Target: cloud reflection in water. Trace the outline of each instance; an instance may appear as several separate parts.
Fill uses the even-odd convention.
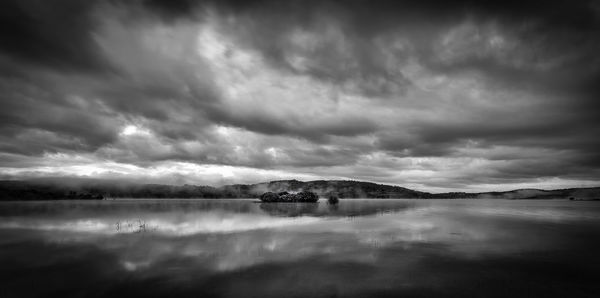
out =
[[[135,273],[137,279],[165,278],[176,284],[191,276],[214,278],[223,274],[237,274],[246,270],[291,265],[284,270],[314,264],[301,270],[332,270],[329,266],[348,266],[372,270],[375,277],[399,279],[407,286],[417,282],[409,276],[423,269],[423,262],[433,256],[463,260],[480,260],[533,253],[550,248],[560,250],[574,243],[572,231],[580,233],[582,225],[587,227],[598,223],[599,208],[584,202],[574,204],[562,202],[468,201],[343,201],[336,210],[324,204],[315,204],[309,207],[295,204],[266,206],[248,201],[198,202],[201,207],[195,206],[193,202],[173,202],[163,208],[164,202],[157,201],[82,203],[73,202],[64,204],[84,204],[72,212],[65,206],[58,205],[34,215],[26,209],[40,208],[36,205],[4,205],[15,209],[14,215],[0,217],[0,232],[4,234],[18,232],[24,243],[43,243],[60,247],[71,245],[92,247],[113,257],[123,272]],[[142,232],[135,227],[143,223],[146,227]],[[118,222],[122,223],[120,229],[115,228]],[[428,282],[426,277],[418,282]]]

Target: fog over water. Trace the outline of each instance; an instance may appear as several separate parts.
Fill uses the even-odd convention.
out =
[[[0,258],[2,262],[3,295],[13,296],[62,295],[66,296],[161,295],[229,297],[290,296],[420,296],[424,295],[463,296],[560,296],[583,297],[600,293],[596,279],[600,262],[597,253],[600,246],[600,207],[597,202],[476,200],[343,200],[339,205],[290,203],[260,203],[244,200],[118,200],[114,201],[2,202],[0,213]]]

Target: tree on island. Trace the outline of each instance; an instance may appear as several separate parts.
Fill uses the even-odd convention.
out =
[[[333,205],[340,203],[339,202],[339,200],[337,196],[338,195],[332,194],[328,197],[328,204]]]

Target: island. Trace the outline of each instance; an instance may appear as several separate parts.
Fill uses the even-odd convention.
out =
[[[278,202],[283,202],[304,203],[314,203],[318,201],[319,197],[316,193],[308,191],[303,191],[296,193],[290,193],[285,191],[280,193],[268,192],[264,193],[258,198],[263,202],[269,203]]]

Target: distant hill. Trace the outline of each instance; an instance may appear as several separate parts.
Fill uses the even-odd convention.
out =
[[[17,181],[0,181],[0,200],[46,200],[79,199],[126,198],[256,198],[267,191],[276,192],[286,191],[290,192],[309,191],[317,193],[321,197],[335,195],[341,198],[405,198],[428,199],[451,199],[462,198],[485,199],[489,198],[496,199],[600,199],[600,187],[590,188],[577,188],[553,190],[523,189],[501,192],[468,193],[464,192],[436,193],[422,192],[402,187],[358,181],[340,180],[319,180],[313,181],[283,180],[252,184],[238,184],[219,187],[188,185],[178,186],[154,184],[138,184],[119,181],[112,181],[88,179],[45,179],[43,180]]]
[[[244,193],[250,196],[257,196],[265,192],[279,192],[286,191],[290,192],[309,191],[314,192],[322,196],[327,196],[331,194],[335,194],[341,198],[424,198],[430,196],[430,193],[417,191],[402,187],[357,181],[341,180],[320,180],[303,182],[296,180],[282,180],[248,185],[232,185],[220,187],[226,192],[237,192]]]

